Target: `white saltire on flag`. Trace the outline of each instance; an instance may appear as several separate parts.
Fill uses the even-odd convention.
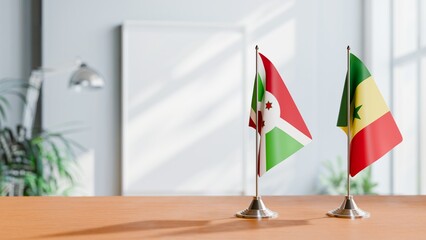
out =
[[[256,108],[258,113],[258,121],[259,125],[258,132],[260,136],[258,163],[258,173],[260,177],[267,171],[293,154],[307,144],[312,141],[311,135],[304,121],[280,75],[272,63],[263,55],[259,53],[258,62],[258,74],[257,78],[258,84],[258,98],[256,102],[256,92],[254,88],[253,93],[249,127],[250,126],[256,129]]]

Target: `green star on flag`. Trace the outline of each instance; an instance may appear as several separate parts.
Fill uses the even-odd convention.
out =
[[[354,121],[356,117],[356,119],[358,119],[362,120],[361,119],[359,115],[359,110],[361,109],[362,105],[360,105],[354,109],[353,118]]]

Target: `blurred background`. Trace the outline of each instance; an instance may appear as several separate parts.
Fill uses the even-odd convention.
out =
[[[266,195],[342,194],[344,190],[346,162],[346,136],[336,125],[346,68],[346,46],[350,45],[353,53],[362,59],[369,69],[391,110],[404,138],[403,142],[352,181],[354,192],[360,194],[426,194],[426,166],[423,162],[426,132],[421,123],[426,120],[425,95],[426,86],[426,2],[419,0],[279,0],[235,0],[231,1],[159,0],[0,0],[0,46],[1,180],[2,195],[82,195],[87,196],[122,195],[253,195],[255,173],[254,130],[248,127],[250,103],[255,70],[255,44],[274,63],[287,85],[313,137],[313,142],[260,178],[260,194]]]

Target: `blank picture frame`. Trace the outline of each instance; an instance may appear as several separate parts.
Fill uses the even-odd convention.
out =
[[[122,195],[238,195],[244,193],[246,140],[245,136],[249,110],[246,93],[247,86],[246,61],[246,40],[244,28],[225,24],[140,22],[126,21],[122,27],[122,124],[121,129],[122,133]]]

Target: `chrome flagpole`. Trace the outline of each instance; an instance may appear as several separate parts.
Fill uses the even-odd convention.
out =
[[[255,142],[256,148],[256,152],[255,150],[256,155],[255,157],[256,161],[256,165],[255,169],[256,173],[255,174],[256,182],[255,186],[256,190],[255,195],[256,198],[259,198],[258,184],[259,180],[259,133],[260,135],[258,120],[258,99],[259,95],[258,90],[258,50],[259,48],[257,44],[255,47],[256,55],[255,60],[256,58],[256,62],[255,64],[256,68],[255,75],[255,79],[256,103],[256,118],[255,116],[256,122],[256,144]]]
[[[350,45],[347,48],[347,78],[346,82],[347,84],[346,88],[347,92],[347,193],[343,202],[339,208],[330,211],[326,214],[332,217],[349,218],[353,219],[358,218],[369,218],[369,213],[362,210],[357,206],[353,197],[350,193],[350,174],[351,152],[351,137],[352,139],[351,126],[352,119],[351,116],[351,88],[350,65]]]
[[[255,218],[259,219],[264,218],[274,218],[278,216],[278,214],[268,209],[263,202],[259,194],[259,185],[258,187],[259,179],[259,136],[260,130],[259,132],[258,115],[258,57],[258,50],[259,48],[257,44],[255,48],[256,52],[256,63],[255,86],[255,93],[256,99],[255,97],[256,107],[255,112],[256,118],[255,116],[256,124],[256,154],[255,158],[256,160],[256,164],[255,171],[256,169],[255,195],[251,203],[247,209],[241,211],[236,213],[236,217],[245,218]]]

